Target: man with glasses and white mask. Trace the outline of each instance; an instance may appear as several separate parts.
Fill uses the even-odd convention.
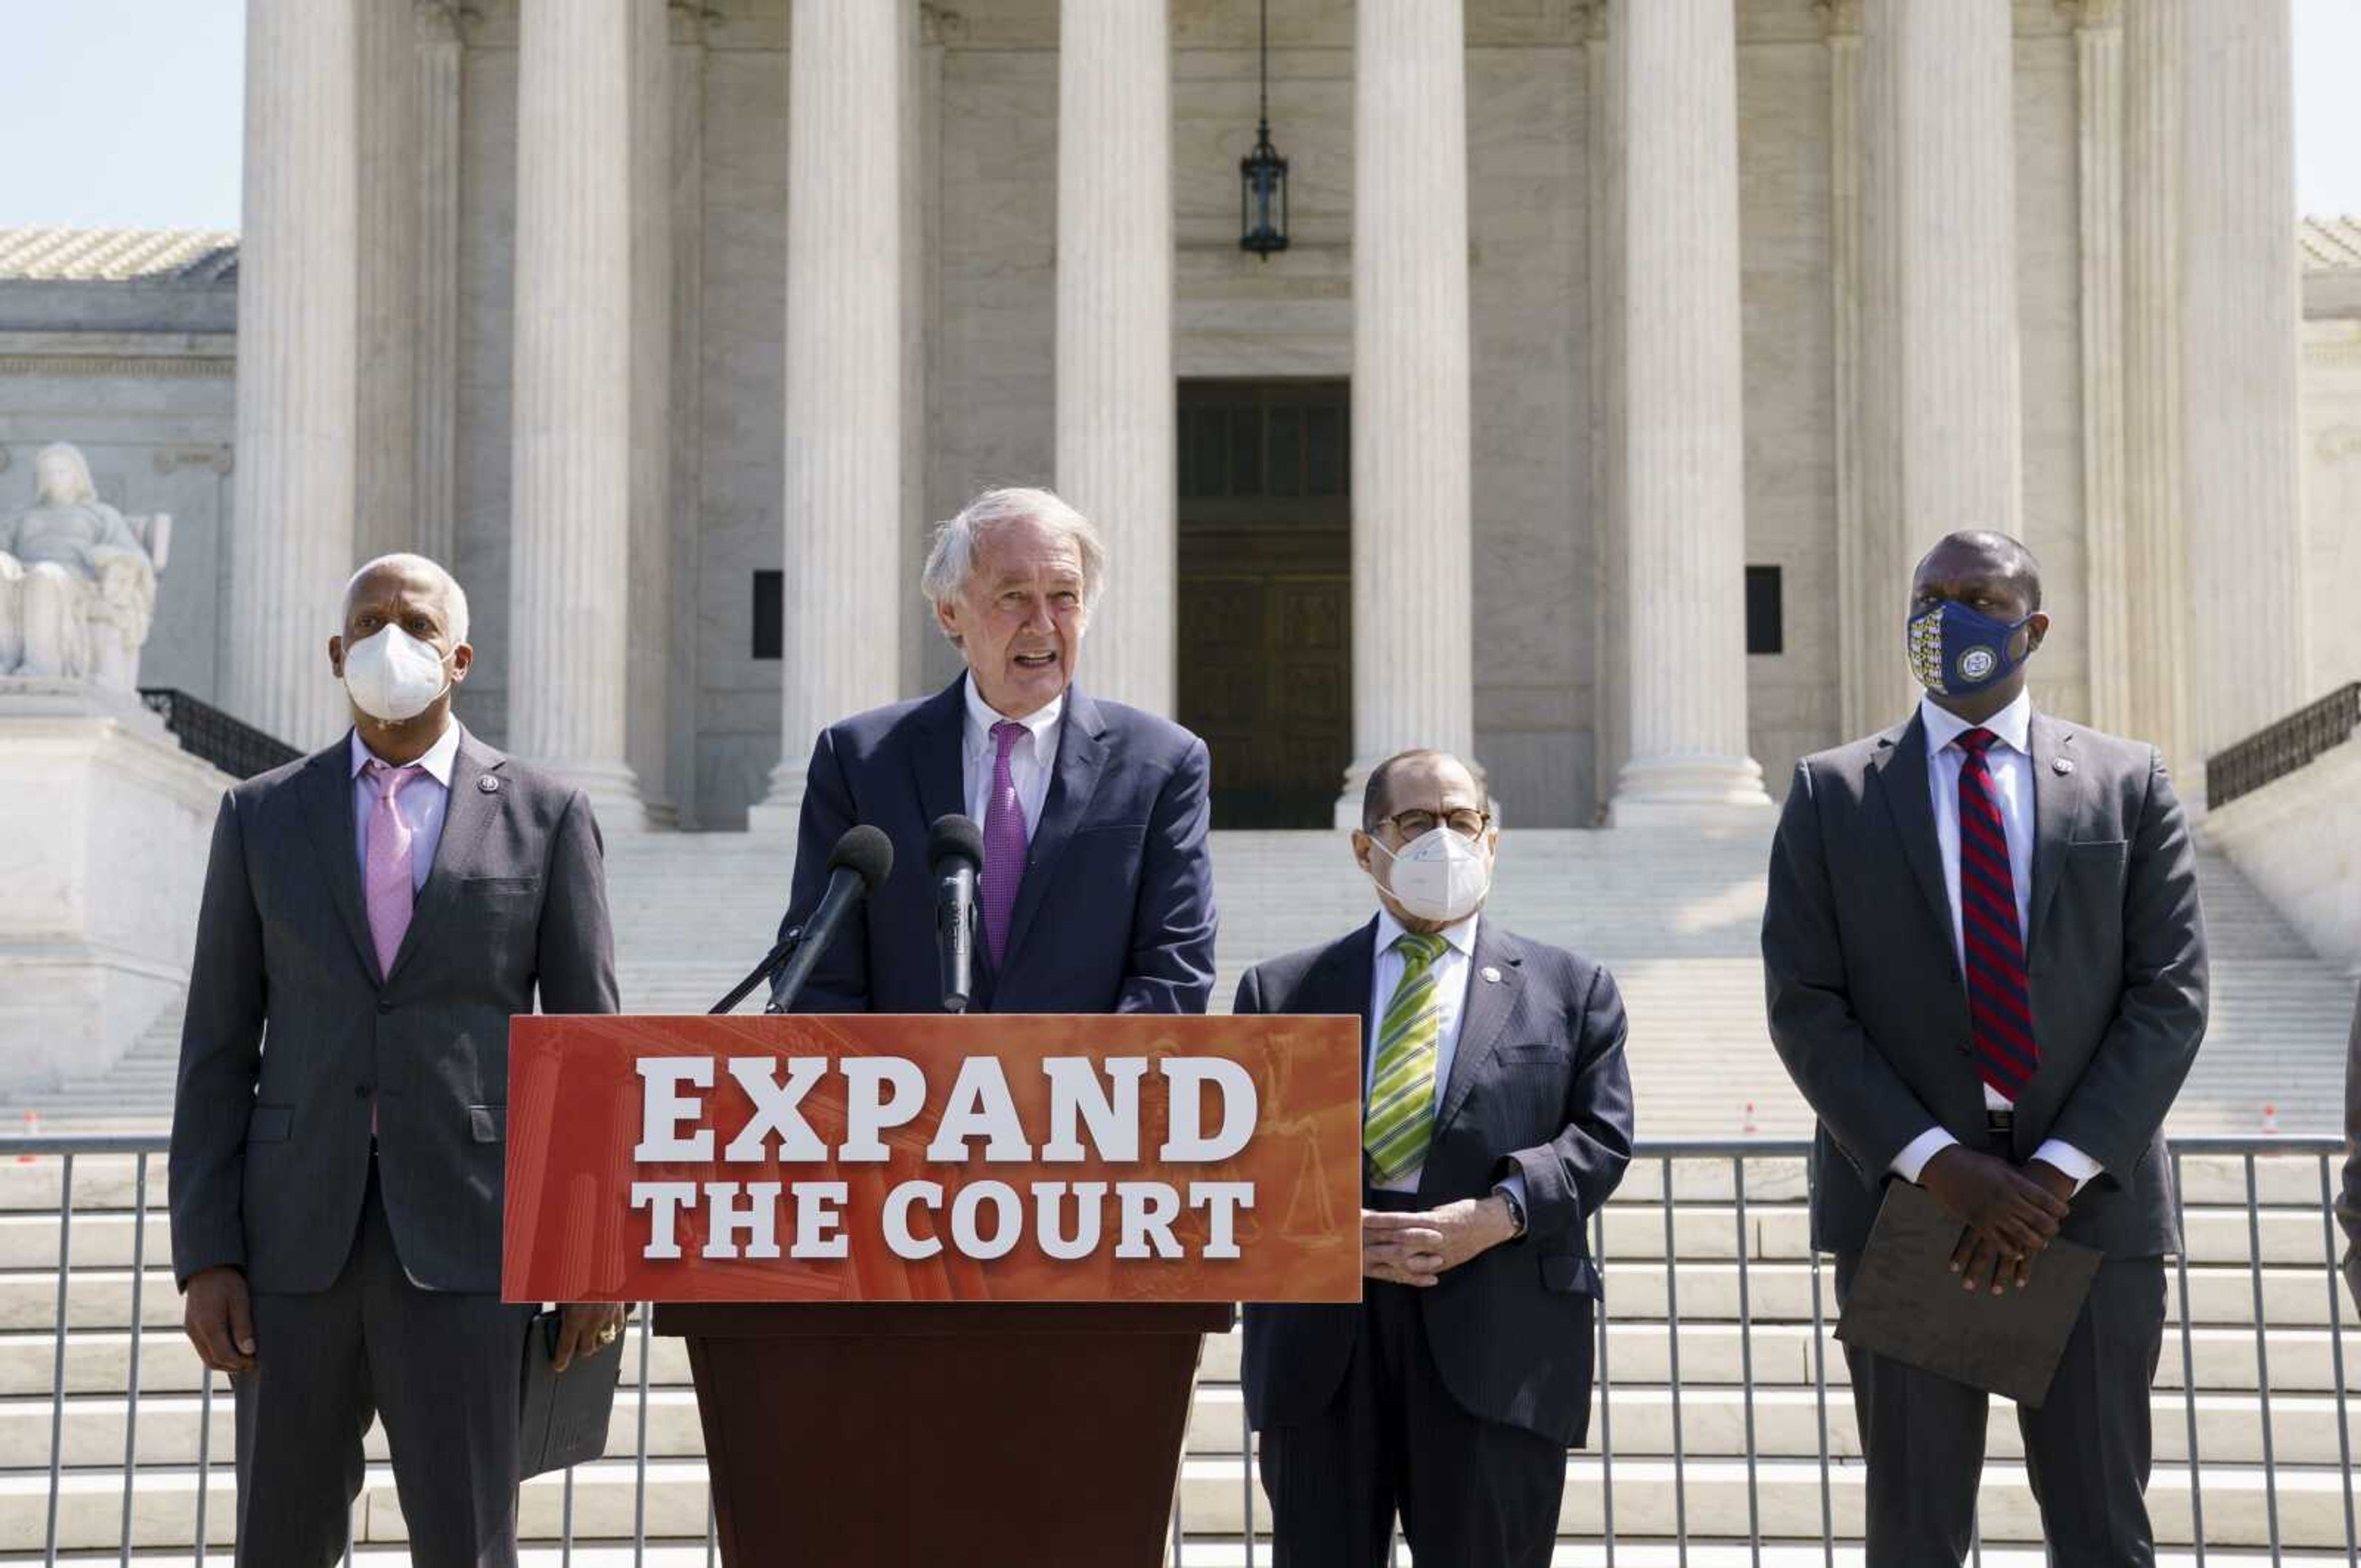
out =
[[[1632,1142],[1623,1004],[1608,971],[1578,955],[1508,933],[1481,916],[1500,840],[1481,786],[1459,758],[1423,749],[1396,754],[1371,772],[1352,850],[1379,905],[1374,920],[1336,941],[1258,965],[1241,981],[1236,1014],[1357,1014],[1364,1033],[1363,1202],[1365,1299],[1357,1306],[1247,1306],[1244,1381],[1281,1568],[1374,1568],[1386,1562],[1396,1514],[1418,1562],[1543,1568],[1554,1544],[1567,1447],[1585,1442],[1592,1387],[1593,1307],[1601,1285],[1585,1228],[1623,1177]]]
[[[372,1417],[383,1420],[412,1562],[428,1568],[497,1568],[516,1560],[521,1375],[530,1309],[500,1299],[509,1020],[521,1012],[602,1014],[619,1010],[598,830],[582,793],[482,743],[450,710],[472,663],[466,595],[444,567],[414,554],[372,560],[350,579],[324,671],[346,688],[353,727],[322,751],[230,788],[216,820],[192,968],[170,1155],[172,1256],[189,1337],[208,1367],[229,1373],[236,1396],[238,1563],[322,1568],[341,1557]],[[558,1368],[619,1334],[620,1307],[569,1305],[554,1359]]]

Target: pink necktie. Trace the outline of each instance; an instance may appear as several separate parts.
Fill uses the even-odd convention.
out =
[[[394,767],[372,757],[365,765],[365,773],[379,789],[368,826],[365,894],[369,924],[381,977],[389,974],[412,919],[414,900],[413,862],[414,828],[401,816],[396,797],[403,787],[424,772],[419,764]]]
[[[1016,743],[1029,735],[1023,724],[1004,720],[994,725],[991,733],[997,745],[983,832],[985,854],[982,892],[983,924],[989,958],[996,967],[1005,961],[1016,895],[1025,869],[1028,836],[1012,769],[1011,754]]]

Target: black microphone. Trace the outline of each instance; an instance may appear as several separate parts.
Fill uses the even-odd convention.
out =
[[[936,928],[939,951],[943,1011],[952,1014],[964,1014],[970,1003],[977,912],[975,888],[983,856],[982,831],[972,817],[951,813],[937,818],[930,828],[928,859],[935,883]]]
[[[829,858],[829,878],[820,905],[802,928],[802,939],[792,959],[774,983],[767,1013],[788,1012],[812,971],[862,899],[873,894],[890,872],[894,855],[892,844],[885,833],[872,825],[861,824],[849,828],[839,839]]]

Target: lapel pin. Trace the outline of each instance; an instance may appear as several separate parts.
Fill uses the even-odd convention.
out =
[[[489,773],[479,776],[477,786],[480,792],[488,795],[496,794],[500,786],[497,777]]]
[[[1481,971],[1482,977],[1488,983],[1499,983],[1501,980],[1501,972],[1497,967],[1487,965]]]
[[[2060,757],[2052,760],[2053,772],[2061,776],[2071,774],[2075,770],[2075,763],[2070,759]]]

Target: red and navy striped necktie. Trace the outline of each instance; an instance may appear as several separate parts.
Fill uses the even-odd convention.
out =
[[[1982,1080],[2013,1102],[2019,1098],[2038,1062],[2026,961],[2004,816],[1985,753],[1998,738],[1986,729],[1972,728],[1956,740],[1964,754],[1959,781],[1959,883],[1966,979],[1978,1072]]]

